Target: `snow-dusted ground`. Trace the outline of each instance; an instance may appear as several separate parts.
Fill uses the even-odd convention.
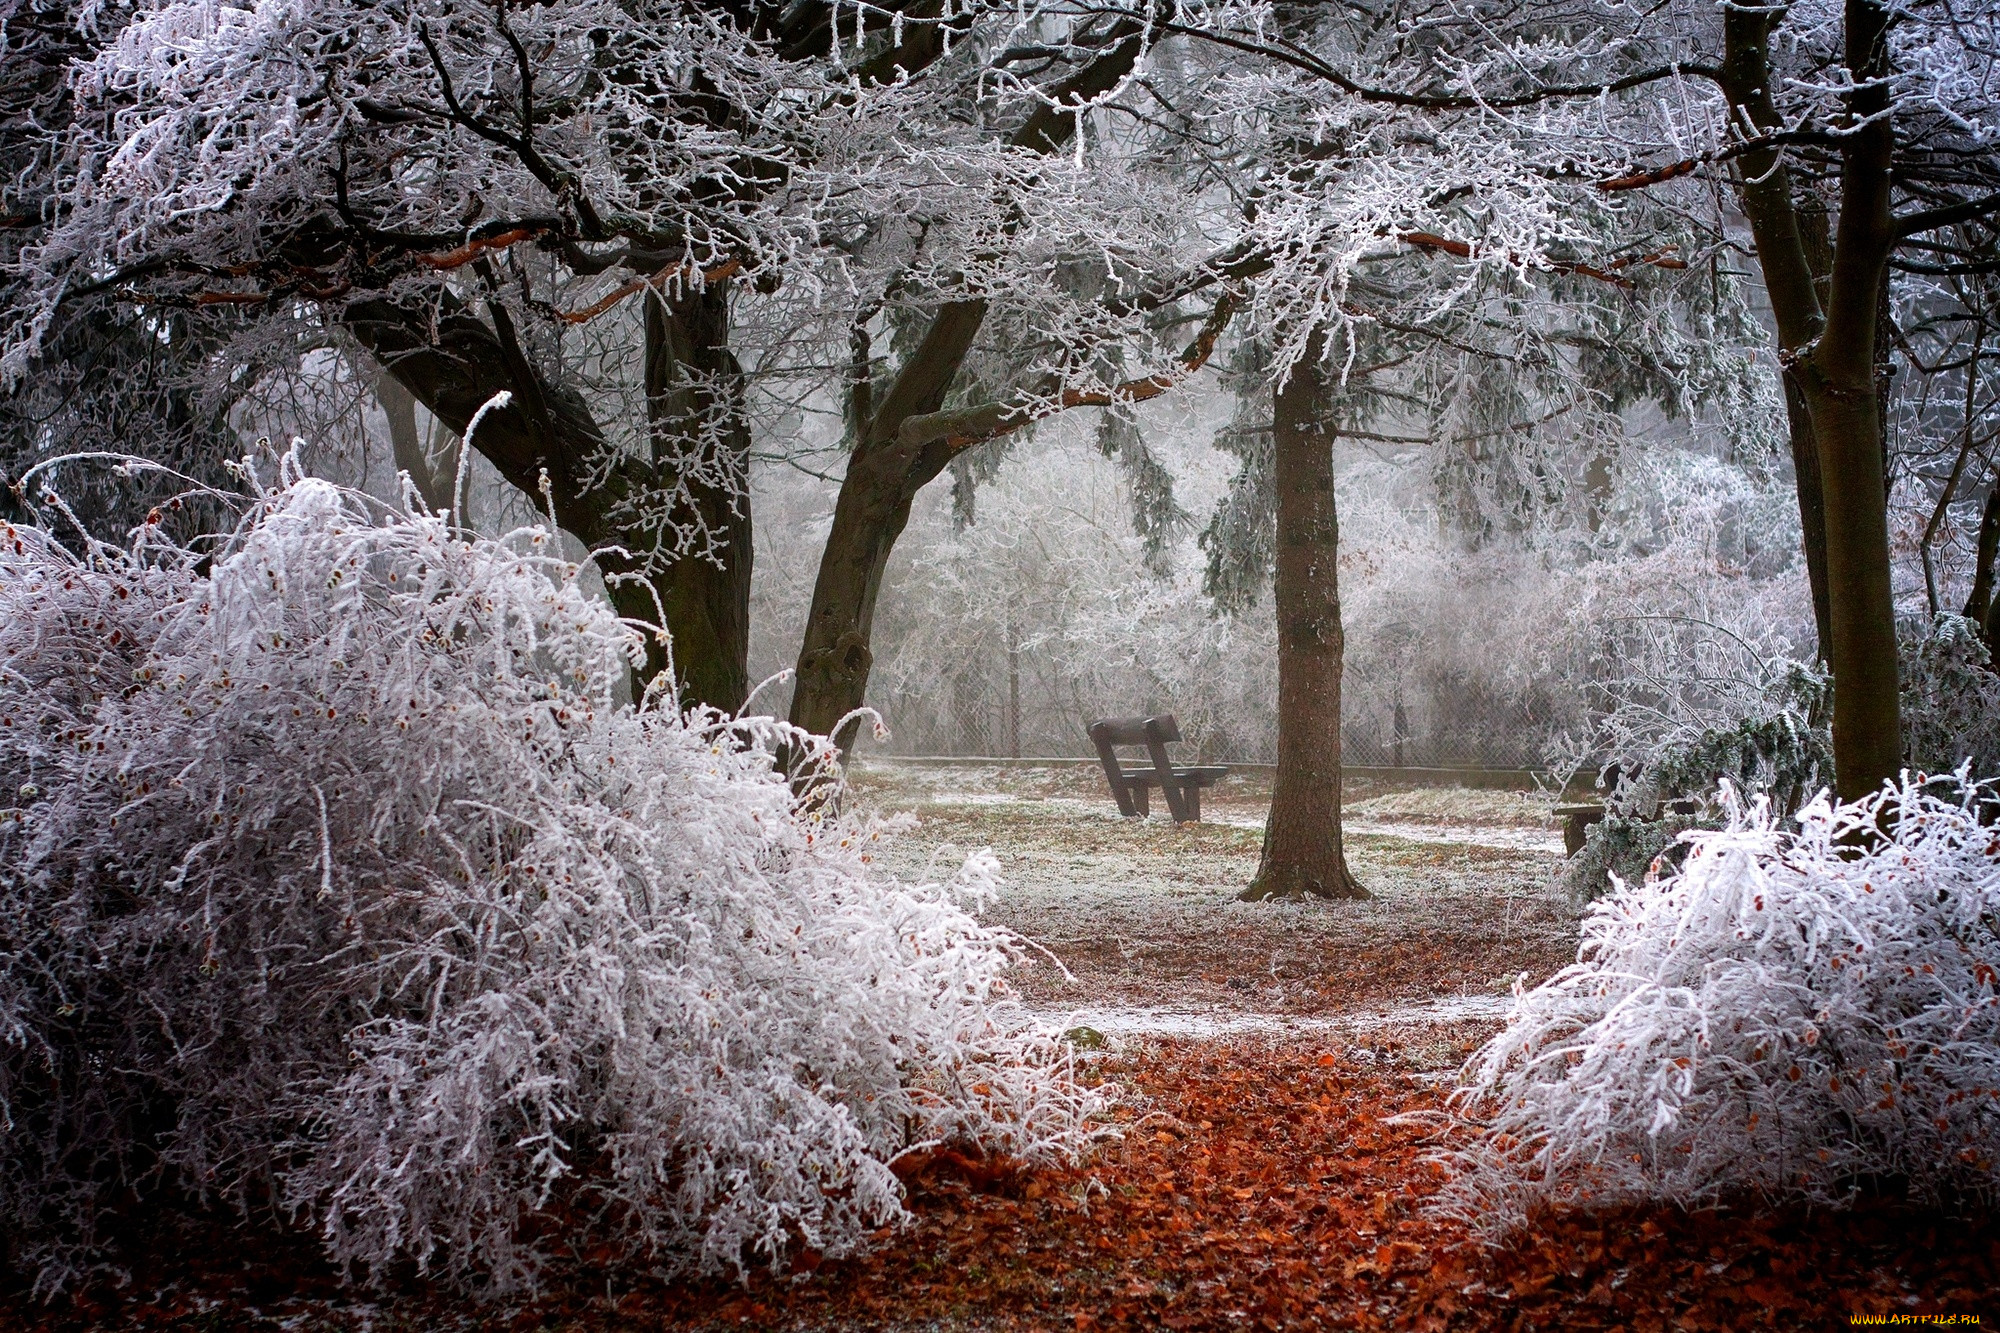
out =
[[[1385,822],[1362,817],[1342,820],[1344,833],[1351,836],[1371,835],[1416,841],[1562,854],[1564,847],[1562,833],[1512,825]],[[1262,818],[1240,815],[1225,815],[1219,821],[1235,826],[1263,830]]]
[[[1089,1028],[1109,1039],[1140,1037],[1174,1037],[1207,1038],[1244,1034],[1299,1034],[1317,1032],[1352,1034],[1503,1018],[1512,1002],[1507,994],[1449,996],[1408,1005],[1371,1007],[1320,1015],[1285,1015],[1250,1009],[1220,1007],[1199,1011],[1152,1006],[1086,1007],[1070,1010],[1036,1009],[1037,1016],[1059,1031]]]
[[[1562,854],[1564,842],[1560,831],[1515,823],[1419,821],[1371,819],[1365,804],[1342,821],[1347,834],[1395,837],[1402,839]],[[1080,820],[1119,820],[1115,811],[1107,809],[1109,798],[1093,800],[1070,796],[1028,796],[996,791],[928,791],[923,799],[933,806],[1030,807],[1046,814],[1060,814]],[[1204,815],[1207,822],[1261,831],[1265,823],[1262,813],[1232,803]]]
[[[1345,1046],[1391,1041],[1433,1068],[1456,1064],[1470,1039],[1491,1030],[1504,1014],[1512,981],[1524,971],[1537,980],[1574,958],[1577,913],[1552,884],[1562,847],[1543,800],[1534,794],[1438,788],[1365,793],[1351,804],[1347,828],[1350,866],[1374,896],[1368,902],[1242,903],[1234,897],[1255,873],[1267,793],[1233,779],[1205,802],[1205,822],[1193,827],[1118,818],[1092,766],[899,765],[877,761],[858,770],[854,787],[862,810],[915,813],[917,827],[899,837],[884,859],[901,874],[937,873],[973,849],[991,848],[1008,884],[989,914],[1046,950],[1015,975],[1023,1001],[1052,1026],[1093,1028],[1115,1046],[1133,1040],[1243,1036],[1305,1037]]]

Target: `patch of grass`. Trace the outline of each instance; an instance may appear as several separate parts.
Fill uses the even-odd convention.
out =
[[[1557,858],[1547,852],[1428,840],[1406,832],[1349,834],[1349,862],[1376,899],[1363,903],[1237,903],[1235,896],[1254,874],[1263,836],[1252,821],[1175,826],[1162,819],[1124,820],[1095,803],[1057,795],[1026,801],[982,790],[954,790],[933,770],[917,792],[900,783],[856,790],[868,809],[913,811],[920,822],[884,852],[885,865],[904,875],[948,873],[956,857],[989,847],[1001,863],[1008,887],[989,912],[1054,955],[1020,968],[1014,982],[1026,1001],[1052,1010],[1103,1005],[1304,1016],[1409,1004],[1452,994],[1491,994],[1494,976],[1549,973],[1574,957],[1574,911],[1550,886]]]

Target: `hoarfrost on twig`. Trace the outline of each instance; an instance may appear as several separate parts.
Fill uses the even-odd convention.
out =
[[[252,1210],[273,1181],[278,1205],[311,1222],[336,1263],[370,1272],[401,1260],[497,1291],[531,1282],[553,1232],[651,1269],[745,1272],[803,1248],[839,1256],[902,1216],[892,1159],[913,1145],[951,1140],[1041,1161],[1086,1147],[1107,1094],[1077,1084],[1064,1046],[1033,1028],[1002,980],[1019,942],[973,916],[997,869],[983,854],[942,883],[901,884],[878,868],[882,827],[800,807],[772,757],[780,745],[825,756],[825,743],[769,720],[619,705],[636,637],[532,531],[494,542],[297,475],[255,497],[239,530],[204,560],[143,528],[131,548],[67,549],[36,527],[0,535],[0,875],[0,1214],[46,1289],[74,1279],[94,1257],[117,1182],[159,1183]],[[560,1228],[534,1215],[561,1206]]]

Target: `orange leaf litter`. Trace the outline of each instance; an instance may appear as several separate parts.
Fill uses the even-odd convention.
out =
[[[584,1261],[557,1273],[538,1301],[480,1309],[409,1279],[389,1292],[341,1291],[305,1241],[260,1243],[242,1238],[157,1246],[122,1290],[109,1285],[42,1310],[16,1299],[0,1330],[130,1328],[317,1328],[708,1329],[1192,1330],[1205,1329],[1611,1330],[1848,1328],[1870,1315],[1944,1315],[1961,1327],[2000,1323],[2000,1228],[1879,1202],[1841,1213],[1736,1208],[1689,1214],[1666,1208],[1544,1217],[1524,1240],[1494,1251],[1424,1208],[1442,1183],[1424,1127],[1390,1118],[1441,1106],[1442,1088],[1364,1050],[1181,1041],[1109,1058],[1101,1068],[1134,1091],[1125,1141],[1079,1169],[1029,1172],[947,1151],[902,1165],[915,1222],[864,1259],[824,1264],[804,1255],[799,1279],[635,1285],[613,1291]]]

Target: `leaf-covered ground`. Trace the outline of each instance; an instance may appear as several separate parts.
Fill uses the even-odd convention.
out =
[[[1851,1327],[1860,1317],[1931,1315],[2000,1322],[2000,1226],[1876,1203],[1849,1212],[1663,1211],[1545,1217],[1530,1238],[1496,1250],[1427,1206],[1442,1184],[1422,1112],[1439,1110],[1451,1070],[1497,1022],[1500,980],[1546,974],[1572,956],[1576,912],[1548,886],[1554,861],[1530,796],[1462,791],[1381,793],[1364,809],[1351,850],[1372,904],[1245,905],[1232,901],[1257,857],[1255,787],[1225,793],[1201,828],[1114,820],[1087,770],[966,774],[879,769],[862,777],[865,805],[920,813],[895,856],[906,870],[943,851],[993,846],[1014,887],[993,910],[1059,958],[1022,973],[1025,998],[1049,1016],[1083,1015],[1107,1034],[1088,1071],[1125,1087],[1123,1141],[1076,1170],[1027,1173],[949,1153],[904,1165],[913,1223],[864,1259],[816,1264],[800,1280],[616,1286],[582,1254],[561,1266],[538,1301],[480,1308],[407,1276],[380,1293],[342,1288],[307,1237],[261,1238],[218,1223],[184,1223],[135,1237],[132,1277],[47,1309],[0,1294],[0,1333],[21,1329],[561,1330],[1412,1329],[1775,1329]]]
[[[1855,1315],[1932,1314],[2000,1318],[2000,1230],[1877,1205],[1846,1214],[1642,1213],[1550,1218],[1529,1242],[1494,1251],[1424,1208],[1440,1183],[1423,1128],[1391,1117],[1438,1107],[1439,1081],[1412,1068],[1394,1042],[1329,1049],[1323,1044],[1176,1042],[1140,1046],[1101,1064],[1133,1092],[1124,1145],[1081,1170],[1024,1174],[946,1153],[908,1168],[913,1225],[865,1260],[823,1265],[802,1281],[609,1288],[582,1256],[539,1302],[477,1310],[411,1283],[374,1295],[343,1294],[306,1244],[248,1244],[222,1231],[187,1233],[166,1242],[131,1286],[41,1316],[20,1305],[0,1329],[321,1329],[712,1330],[1583,1329],[1783,1329],[1847,1327]]]

